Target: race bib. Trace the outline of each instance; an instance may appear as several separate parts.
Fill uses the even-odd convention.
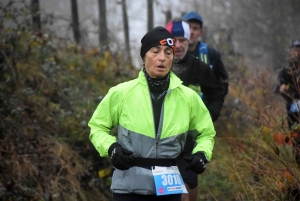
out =
[[[161,195],[178,194],[186,194],[188,193],[185,186],[182,178],[177,166],[165,167],[154,166],[153,168],[152,166],[152,171],[154,179],[156,190],[156,195],[161,196]]]
[[[296,100],[291,104],[290,108],[290,112],[296,113],[300,113],[300,100]]]

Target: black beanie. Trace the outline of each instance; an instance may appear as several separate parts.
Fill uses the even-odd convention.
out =
[[[145,55],[152,47],[160,45],[163,45],[171,47],[173,50],[174,52],[175,44],[175,40],[171,33],[165,28],[160,26],[158,26],[146,33],[142,39],[141,40],[141,45],[140,56],[143,58]]]

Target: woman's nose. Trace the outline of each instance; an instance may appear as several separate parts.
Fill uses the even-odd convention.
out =
[[[159,53],[159,60],[160,60],[164,61],[166,57],[165,53],[162,51]]]

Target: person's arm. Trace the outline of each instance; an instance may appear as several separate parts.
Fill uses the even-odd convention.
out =
[[[279,72],[278,76],[277,93],[279,93],[285,100],[289,102],[290,101],[292,100],[292,94],[290,94],[289,89],[289,81],[287,73],[287,69],[285,68],[284,68]]]
[[[207,158],[208,162],[210,160],[212,156],[212,152],[214,145],[214,139],[216,132],[214,128],[214,126],[208,110],[201,99],[195,94],[193,97],[192,102],[193,107],[191,112],[190,131],[192,135],[196,140],[196,144],[191,154],[195,154],[200,152],[204,153]]]
[[[281,93],[285,93],[286,91],[287,85],[285,84],[281,84],[279,88],[279,92]]]
[[[214,49],[209,47],[208,49],[210,60],[213,66],[214,75],[216,76],[217,80],[221,82],[223,87],[224,87],[225,92],[224,96],[226,96],[228,92],[228,74],[223,63],[221,58],[221,54],[217,51]]]
[[[191,156],[183,157],[188,164],[184,170],[191,170],[198,174],[202,174],[206,169],[206,165],[210,160],[212,156],[212,152],[214,145],[214,137],[216,133],[213,123],[208,110],[201,99],[200,99],[196,93],[193,93],[191,99],[191,104],[192,106],[190,114],[189,134],[195,139],[196,143]]]
[[[275,86],[274,93],[276,94],[283,95],[280,93],[284,90],[282,89],[280,89],[282,84],[284,84],[286,87],[286,83],[283,78],[283,74],[284,68],[282,68],[279,72],[277,77],[277,81]]]
[[[116,142],[116,137],[109,134],[111,129],[118,124],[118,120],[117,109],[119,105],[119,93],[114,89],[116,88],[111,88],[108,93],[103,99],[98,106],[94,112],[88,124],[90,128],[90,135],[89,137],[91,141],[96,149],[100,154],[100,156],[104,157],[108,157],[109,155],[108,151],[111,145]]]
[[[199,72],[196,74],[199,74],[198,81],[201,87],[201,91],[203,92],[204,96],[203,95],[204,102],[211,115],[212,120],[215,121],[217,120],[220,114],[220,112],[223,106],[225,95],[225,90],[221,83],[217,81],[217,80],[213,73],[208,65],[204,63],[199,60],[194,60],[194,62],[199,66],[195,69],[199,69]]]
[[[210,47],[209,46],[208,51],[211,64],[213,67],[214,74],[216,75],[217,79],[222,81],[223,82],[228,82],[228,74],[226,70],[222,61],[220,53],[214,49]]]

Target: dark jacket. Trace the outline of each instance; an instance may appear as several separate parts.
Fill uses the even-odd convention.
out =
[[[214,74],[218,81],[222,82],[222,86],[224,87],[225,92],[224,96],[226,96],[228,92],[228,74],[221,59],[221,57],[220,53],[213,48],[209,46],[208,47],[208,54],[210,62],[210,65],[212,65],[212,69],[214,73]],[[198,42],[197,46],[194,51],[189,51],[189,53],[190,53],[196,57],[199,58],[199,47],[201,42]]]
[[[191,85],[200,87],[201,91],[204,95],[203,100],[205,104],[211,115],[213,121],[217,120],[220,114],[220,112],[224,102],[224,96],[225,90],[222,86],[220,82],[216,79],[209,66],[203,62],[202,62],[192,55],[187,53],[185,57],[181,60],[177,62],[175,61],[172,68],[173,72],[183,81],[183,85],[193,88]],[[180,72],[176,71],[176,66],[185,70]]]
[[[225,90],[221,83],[215,77],[209,66],[192,55],[187,53],[183,59],[179,61],[174,60],[172,70],[182,81],[184,85],[189,87],[195,89],[197,86],[201,88],[201,91],[204,95],[203,100],[210,114],[213,121],[216,121],[220,114],[220,111],[223,105],[224,101],[224,96]],[[195,143],[192,138],[188,134],[186,141],[183,152],[178,158],[182,158],[186,153],[190,154],[192,151]]]
[[[294,99],[300,99],[300,59],[296,60],[291,60],[289,63],[288,67],[283,67],[279,73],[278,78],[278,83],[275,91],[276,93],[280,93],[285,100],[287,105],[287,110],[289,107]],[[286,94],[283,94],[279,92],[280,85],[283,85],[281,84],[286,84],[287,86]]]

